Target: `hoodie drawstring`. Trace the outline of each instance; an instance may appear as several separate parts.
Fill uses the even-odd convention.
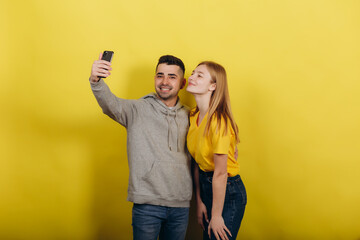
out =
[[[168,110],[167,112],[167,116],[166,117],[168,125],[168,146],[171,152],[171,150],[172,150],[170,142],[171,142],[170,131],[170,120],[169,119],[170,115]]]
[[[167,115],[166,117],[168,125],[168,146],[170,150],[171,151],[175,150],[173,151],[179,152],[180,148],[179,144],[180,144],[179,140],[180,136],[179,129],[179,124],[177,120],[177,109],[175,109],[175,113],[174,120],[176,125],[176,129],[172,129],[171,126],[171,120],[170,111],[167,111]],[[172,139],[175,135],[176,137],[176,145],[172,144],[173,143]],[[173,132],[173,136],[172,134]]]
[[[179,143],[179,137],[180,139],[179,132],[179,126],[177,120],[177,109],[175,109],[175,122],[177,127],[176,132],[177,130],[177,139],[176,137],[177,141],[177,151],[178,153],[180,148]]]

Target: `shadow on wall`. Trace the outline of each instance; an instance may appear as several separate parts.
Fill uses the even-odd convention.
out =
[[[31,232],[26,227],[23,231],[32,238],[65,239],[77,239],[75,226],[82,228],[80,233],[89,236],[97,235],[93,239],[121,239],[121,236],[131,236],[131,204],[126,201],[128,170],[126,155],[126,139],[120,136],[125,136],[125,130],[119,128],[111,120],[107,121],[90,119],[80,122],[62,122],[55,119],[48,119],[24,109],[22,117],[26,116],[26,126],[30,126],[31,131],[29,135],[41,136],[49,144],[45,146],[55,149],[45,149],[37,143],[30,145],[38,151],[41,159],[43,150],[47,156],[49,152],[53,154],[46,157],[46,161],[37,159],[35,155],[30,155],[31,162],[26,161],[24,174],[35,169],[36,178],[28,178],[27,183],[23,183],[18,191],[28,192],[27,204],[38,210],[30,213],[35,215],[32,219],[25,215],[25,220],[22,224],[32,221],[31,226],[35,226]],[[79,148],[87,152],[79,156],[83,159],[75,158],[80,154],[75,151]],[[43,226],[52,226],[42,233],[38,221]],[[5,232],[0,239],[9,239]],[[39,204],[42,200],[46,204]],[[64,158],[69,156],[71,160]],[[77,144],[78,146],[67,147]],[[96,107],[94,99],[94,109]],[[46,222],[41,221],[46,218]],[[125,216],[128,220],[124,221]]]
[[[109,118],[108,122],[104,124],[95,123],[94,127],[100,125],[96,135],[99,137],[92,136],[94,141],[91,143],[93,164],[93,213],[93,221],[96,230],[95,239],[121,239],[121,236],[131,236],[132,232],[131,227],[131,210],[132,204],[126,201],[128,176],[128,166],[127,162],[125,130],[118,124]]]
[[[132,203],[126,201],[128,178],[128,167],[126,149],[126,129],[111,119],[104,115],[108,118],[108,122],[100,124],[95,122],[94,125],[88,127],[98,126],[95,134],[85,136],[89,141],[93,150],[92,155],[93,159],[94,183],[93,216],[97,231],[96,235],[96,239],[121,239],[125,236],[132,236],[131,215]],[[154,86],[154,79],[155,65],[145,64],[138,64],[142,67],[132,69],[129,74],[128,79],[123,80],[129,82],[125,96],[119,95],[117,89],[111,88],[112,92],[119,97],[130,99],[136,99],[155,91]],[[193,199],[191,205],[188,229],[186,239],[201,239],[202,233],[200,226],[196,223],[196,207]],[[185,104],[194,106],[194,101],[190,95],[183,89],[180,94],[181,101]],[[99,107],[99,114],[103,114],[102,113]]]

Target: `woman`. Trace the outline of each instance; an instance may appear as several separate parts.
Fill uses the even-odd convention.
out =
[[[236,145],[239,141],[238,133],[238,129],[233,117],[231,110],[225,69],[221,65],[208,61],[200,63],[189,77],[187,91],[194,95],[197,105],[190,113],[190,127],[187,138],[187,143],[189,151],[196,162],[194,172],[196,194],[198,223],[203,227],[203,239],[222,239],[227,240],[236,238],[243,216],[247,199],[245,188],[239,174],[239,165],[234,156]]]

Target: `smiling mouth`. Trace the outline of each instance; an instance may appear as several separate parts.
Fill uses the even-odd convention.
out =
[[[173,88],[166,86],[161,86],[158,88],[162,91],[169,91]]]

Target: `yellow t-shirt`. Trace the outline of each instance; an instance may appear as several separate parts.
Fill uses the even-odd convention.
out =
[[[208,136],[204,136],[204,133],[207,122],[207,113],[202,121],[198,127],[197,122],[199,115],[199,111],[195,115],[190,117],[190,126],[187,137],[187,146],[190,153],[195,160],[199,166],[201,170],[207,172],[214,171],[214,154],[228,154],[227,165],[228,176],[235,176],[239,174],[239,164],[234,157],[236,142],[234,130],[232,129],[230,121],[228,119],[227,128],[227,134],[223,135],[225,128],[225,121],[223,117],[221,120],[221,127],[220,131],[216,131],[217,125],[217,119],[214,115],[212,118]]]

